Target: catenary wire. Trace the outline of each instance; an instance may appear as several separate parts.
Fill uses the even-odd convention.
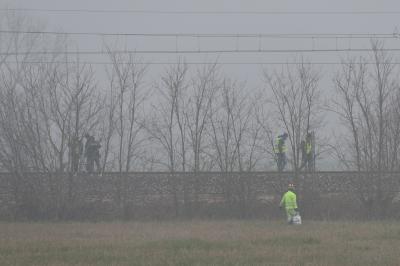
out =
[[[363,39],[378,38],[400,38],[399,33],[126,33],[117,33],[95,32],[73,32],[51,31],[29,31],[7,30],[0,30],[0,33],[11,34],[32,34],[55,35],[72,35],[95,36],[129,36],[152,37],[188,37],[199,38],[197,37],[206,38],[318,38],[326,38],[333,39],[338,38],[355,39],[359,38]]]
[[[118,54],[210,54],[214,53],[218,54],[229,53],[315,53],[338,52],[369,52],[374,50],[370,48],[349,48],[347,49],[237,49],[215,50],[125,50],[103,51],[37,51],[33,51],[25,52],[27,51],[15,52],[0,52],[0,56],[37,55],[102,55],[106,55],[111,53]],[[378,51],[388,51],[395,52],[400,51],[400,48],[382,48]]]
[[[326,11],[322,10],[312,11],[246,11],[217,11],[205,10],[201,11],[185,10],[166,10],[144,9],[60,9],[38,8],[1,8],[0,12],[36,12],[59,13],[125,13],[148,14],[178,15],[396,15],[400,14],[400,11],[394,10],[393,11],[385,10],[377,11],[379,10],[340,11]]]
[[[253,65],[297,65],[301,64],[308,65],[341,65],[346,64],[359,65],[363,64],[368,65],[372,65],[377,63],[375,62],[326,62],[277,62],[242,62],[238,61],[234,62],[189,62],[178,62],[174,61],[170,62],[164,61],[156,61],[142,62],[144,61],[130,63],[128,62],[116,62],[118,63],[99,61],[88,61],[79,61],[79,64],[88,65],[115,65],[113,64],[122,65],[132,64],[141,65],[175,65],[179,64],[194,65]],[[19,64],[60,64],[69,63],[74,64],[78,62],[72,61],[17,61],[4,61],[4,63],[14,64],[18,63]],[[392,65],[400,65],[400,62],[394,61],[396,62],[385,62],[385,64]]]

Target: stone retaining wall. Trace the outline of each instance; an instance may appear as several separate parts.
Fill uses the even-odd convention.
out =
[[[284,216],[277,206],[288,182],[295,177],[295,173],[259,172],[232,173],[210,172],[193,173],[143,172],[132,173],[106,173],[102,176],[82,174],[72,176],[67,173],[22,173],[16,174],[0,173],[0,216],[2,220],[33,220],[37,219],[68,220],[162,219],[183,218],[253,218],[274,219]],[[318,172],[314,173],[300,173],[294,180],[297,184],[297,192],[301,211],[305,219],[348,219],[370,217],[381,218],[386,217],[397,218],[400,209],[397,202],[400,186],[400,173]]]

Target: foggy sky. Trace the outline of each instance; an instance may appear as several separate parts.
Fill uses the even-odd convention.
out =
[[[48,30],[71,32],[141,33],[230,33],[234,34],[249,33],[261,34],[280,33],[392,33],[398,24],[398,14],[381,15],[329,15],[325,14],[317,15],[267,14],[256,15],[252,14],[153,14],[131,13],[95,13],[29,12],[23,13],[42,20]],[[93,9],[175,11],[318,11],[393,11],[400,10],[400,3],[396,1],[373,1],[369,0],[347,1],[329,1],[325,0],[303,1],[227,0],[223,1],[213,0],[192,1],[184,0],[157,1],[151,0],[132,1],[124,0],[88,0],[84,1],[78,0],[61,1],[49,0],[18,0],[12,1],[0,0],[1,7],[7,5],[12,8],[61,9]],[[238,39],[234,38],[222,39],[169,38],[119,37],[69,36],[70,40],[76,45],[76,49],[93,51],[104,49],[104,43],[133,50],[152,49],[156,50],[175,49],[177,44],[179,49],[256,49],[260,47],[264,49],[291,49],[369,47],[369,40],[315,40],[277,39]],[[198,62],[217,60],[221,62],[290,62],[299,57],[299,54],[268,54],[258,54],[186,55],[187,61]],[[260,73],[260,66],[256,65],[223,66],[239,79],[250,81],[250,86],[257,86]],[[302,55],[309,61],[340,61],[340,57],[346,57],[345,53],[310,53]],[[177,55],[141,55],[147,62],[176,60]],[[105,61],[101,56],[90,56],[89,61]],[[322,67],[328,74],[333,71],[328,67]],[[399,45],[397,40],[394,45]]]

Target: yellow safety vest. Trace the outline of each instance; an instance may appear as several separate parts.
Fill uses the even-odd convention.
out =
[[[287,148],[281,137],[277,137],[276,142],[275,153],[285,153],[287,152]],[[279,149],[279,146],[281,146],[281,149]],[[282,145],[281,143],[282,141]]]
[[[280,203],[280,206],[285,207],[286,210],[293,210],[298,208],[297,206],[297,202],[296,195],[294,192],[289,190],[284,194]]]
[[[312,150],[312,146],[310,142],[307,142],[306,145],[306,153],[309,154],[310,154]]]

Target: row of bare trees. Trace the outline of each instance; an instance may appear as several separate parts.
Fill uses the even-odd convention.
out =
[[[298,64],[285,66],[280,69],[264,69],[263,88],[254,93],[243,82],[227,77],[217,63],[200,67],[190,67],[183,58],[167,67],[152,83],[148,82],[149,66],[133,54],[116,52],[106,44],[110,64],[101,71],[68,54],[68,41],[61,37],[53,38],[45,35],[28,33],[37,30],[35,23],[11,14],[1,18],[1,24],[11,32],[1,34],[0,73],[0,169],[16,174],[15,191],[21,181],[32,182],[24,173],[31,171],[49,173],[49,180],[53,179],[51,173],[73,173],[73,155],[71,146],[74,140],[83,141],[86,134],[94,134],[101,142],[101,172],[114,171],[121,173],[133,171],[166,170],[172,173],[169,181],[174,194],[178,185],[173,173],[179,171],[199,172],[216,170],[225,173],[272,169],[274,165],[273,142],[277,133],[288,132],[289,166],[296,174],[301,168],[301,142],[308,132],[317,130],[317,155],[333,153],[337,156],[330,159],[340,162],[344,168],[370,173],[361,175],[356,185],[362,202],[367,206],[381,206],[390,202],[396,192],[386,194],[385,175],[376,173],[399,170],[400,114],[400,95],[398,69],[392,54],[382,51],[383,43],[371,41],[372,51],[370,55],[344,60],[333,80],[334,89],[333,100],[328,103],[320,83],[321,73],[312,65],[300,59]],[[330,134],[324,130],[323,117],[334,114],[342,120],[337,133],[340,137],[334,145]],[[184,184],[185,199],[196,202],[198,195],[198,180],[195,174],[193,182]],[[234,192],[228,190],[230,180],[226,178],[227,198]],[[106,72],[106,79],[100,83],[99,74]],[[246,180],[242,182],[242,195],[246,190]],[[86,163],[81,153],[80,167]],[[124,182],[122,178],[118,189],[123,190]],[[45,49],[46,53],[34,52]]]
[[[398,100],[399,94],[397,71],[391,55],[382,51],[380,42],[372,42],[372,57],[345,60],[334,78],[335,98],[328,106],[319,83],[320,73],[302,60],[296,65],[288,65],[279,70],[264,70],[264,88],[256,92],[249,90],[244,83],[224,76],[217,63],[192,70],[182,59],[166,68],[159,79],[150,84],[146,82],[146,74],[149,67],[132,54],[119,54],[108,48],[111,65],[106,67],[107,81],[100,86],[92,66],[61,54],[53,53],[52,59],[28,52],[44,42],[43,37],[21,33],[7,35],[3,42],[13,43],[13,51],[25,47],[21,53],[2,53],[1,69],[1,165],[4,170],[71,171],[70,144],[75,137],[81,141],[86,133],[95,134],[102,142],[102,172],[111,170],[122,172],[137,170],[199,171],[218,170],[223,172],[268,169],[273,161],[273,141],[276,134],[283,132],[288,132],[290,168],[298,172],[301,164],[301,142],[309,131],[318,130],[320,139],[330,135],[323,128],[323,118],[328,112],[337,114],[341,118],[342,134],[338,144],[334,149],[340,162],[349,169],[372,171],[399,170],[398,150],[400,121]],[[320,152],[330,145],[325,139],[317,143]],[[49,48],[63,51],[55,39],[54,46]]]
[[[342,135],[342,145],[337,145],[337,150],[338,157],[346,168],[364,172],[356,182],[357,191],[363,204],[370,210],[379,215],[384,215],[390,202],[398,192],[387,179],[391,175],[385,172],[399,171],[400,163],[399,159],[400,115],[400,85],[398,75],[398,70],[392,55],[382,50],[383,44],[375,41],[372,44],[372,52],[370,57],[361,57],[343,62],[341,70],[337,74],[334,79],[336,91],[336,98],[334,102],[335,111],[339,116],[346,127],[347,134]]]

